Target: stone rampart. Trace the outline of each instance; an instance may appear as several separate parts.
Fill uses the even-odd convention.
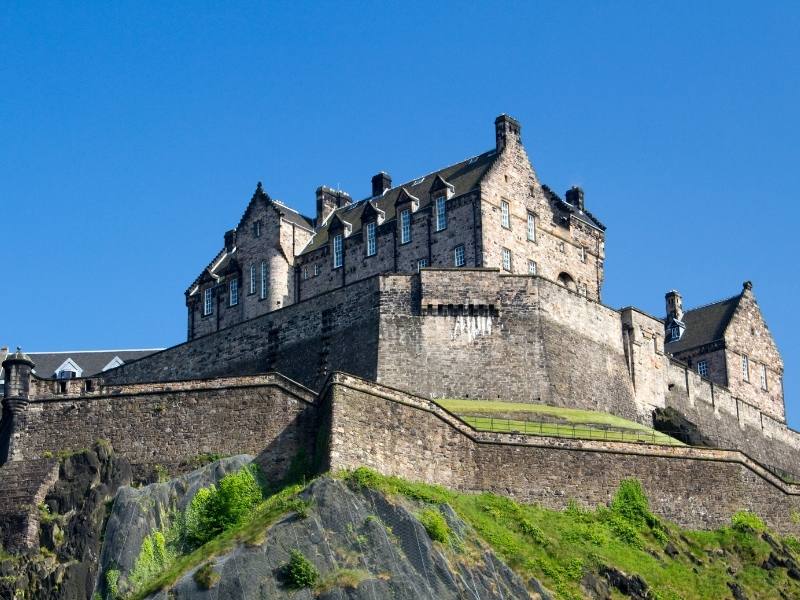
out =
[[[10,462],[0,467],[0,541],[0,548],[7,551],[16,552],[27,548],[38,547],[40,520],[38,506],[45,498],[46,494],[58,477],[59,464],[56,458]]]
[[[384,473],[470,491],[490,491],[561,510],[571,498],[589,507],[608,503],[622,479],[634,476],[642,482],[655,513],[690,528],[711,528],[726,524],[737,510],[752,510],[781,532],[800,532],[791,515],[800,509],[800,486],[786,483],[740,451],[549,438],[475,431],[430,400],[345,375],[335,374],[324,391],[321,408],[330,431],[326,465],[333,470],[367,465]]]
[[[292,460],[301,449],[311,456],[316,428],[316,410],[313,393],[283,376],[272,373],[260,376],[129,385],[107,385],[81,395],[33,397],[13,428],[12,461],[28,461],[88,447],[97,439],[109,440],[117,455],[130,462],[139,476],[148,475],[157,464],[173,472],[183,469],[204,453],[227,455],[245,453],[257,455],[268,477],[277,478],[284,475]],[[80,380],[73,380],[76,389],[81,388]],[[46,386],[48,382],[40,380],[36,384]]]

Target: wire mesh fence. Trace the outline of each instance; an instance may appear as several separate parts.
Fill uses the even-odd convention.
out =
[[[460,418],[477,430],[505,433],[512,433],[574,439],[614,441],[668,445],[683,445],[682,442],[666,433],[653,430],[641,430],[593,424],[568,424],[540,421],[517,420],[505,418],[473,416],[461,416]]]

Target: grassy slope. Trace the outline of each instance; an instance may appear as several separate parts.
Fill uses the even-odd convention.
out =
[[[708,532],[683,530],[671,524],[658,521],[645,510],[628,517],[627,504],[587,512],[574,507],[562,511],[548,510],[535,505],[520,504],[493,494],[464,494],[437,486],[409,482],[395,477],[386,477],[364,468],[340,475],[352,485],[373,488],[404,502],[413,501],[426,511],[446,503],[525,580],[534,577],[556,593],[558,598],[571,600],[585,597],[580,582],[587,572],[596,572],[603,565],[613,567],[629,575],[640,575],[650,587],[655,600],[690,600],[732,598],[729,583],[737,584],[749,600],[780,597],[779,590],[791,598],[800,597],[800,583],[789,578],[785,567],[767,571],[761,567],[770,554],[770,545],[759,532],[728,527]],[[253,542],[268,536],[268,528],[280,515],[293,510],[305,511],[296,496],[303,486],[291,486],[266,499],[248,521],[178,560],[133,597],[140,598],[177,580],[181,574],[217,555],[222,555],[237,544]],[[795,560],[800,561],[800,542],[792,538],[782,540],[774,535]],[[453,535],[441,546],[445,554],[463,552],[465,546]]]
[[[501,432],[518,431],[533,435],[549,435],[618,441],[638,441],[672,445],[683,445],[680,441],[642,425],[607,413],[535,404],[480,400],[450,399],[435,400],[439,405],[458,416],[475,428],[481,430]]]

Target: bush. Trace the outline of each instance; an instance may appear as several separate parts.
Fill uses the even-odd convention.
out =
[[[523,533],[531,538],[535,542],[540,545],[546,543],[546,538],[544,533],[539,527],[528,520],[523,518],[519,523],[520,529]]]
[[[374,471],[365,467],[359,467],[347,475],[347,480],[355,484],[359,487],[366,488],[377,488],[380,478],[380,476]]]
[[[111,569],[106,572],[105,577],[107,596],[108,600],[116,600],[122,597],[121,596],[118,584],[120,576],[120,571],[117,569]]]
[[[214,570],[211,562],[209,562],[200,567],[195,573],[193,577],[194,580],[201,589],[208,590],[212,588],[220,579],[220,575]]]
[[[129,579],[134,588],[138,588],[146,582],[160,574],[171,564],[175,557],[174,553],[167,546],[167,542],[164,533],[160,531],[156,531],[144,538],[140,551]]]
[[[450,537],[451,532],[449,526],[440,511],[434,508],[425,508],[418,516],[419,520],[432,540],[447,543]]]
[[[633,524],[638,525],[651,524],[657,521],[649,509],[649,502],[645,494],[639,481],[635,479],[626,479],[621,482],[611,504],[611,510]]]
[[[733,530],[743,533],[762,533],[766,528],[765,523],[756,515],[748,511],[737,511],[732,517],[731,521]]]
[[[289,561],[285,567],[285,574],[286,580],[289,586],[296,589],[306,588],[314,586],[319,579],[319,573],[315,566],[298,550],[291,550]]]
[[[219,487],[212,486],[198,490],[187,509],[185,522],[187,542],[194,546],[202,545],[222,532],[241,523],[256,504],[263,500],[262,491],[256,479],[254,466],[249,466],[227,475],[219,482]]]

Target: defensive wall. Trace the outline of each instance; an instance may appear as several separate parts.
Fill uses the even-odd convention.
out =
[[[468,491],[488,491],[562,510],[570,499],[591,507],[608,503],[622,480],[631,477],[641,480],[656,514],[689,528],[713,528],[730,522],[731,515],[740,510],[752,510],[778,531],[800,533],[792,518],[800,509],[800,486],[785,482],[741,451],[688,447],[565,439],[476,431],[430,400],[343,374],[334,374],[322,394],[323,427],[328,431],[327,467],[333,470],[369,466],[383,473]]]

